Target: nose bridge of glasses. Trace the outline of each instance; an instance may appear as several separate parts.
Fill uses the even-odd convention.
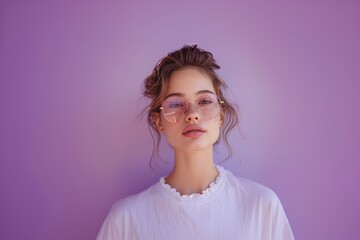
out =
[[[189,114],[193,112],[198,113],[199,113],[198,110],[197,101],[195,100],[191,100],[193,101],[186,101],[186,106],[185,104],[186,108],[185,107],[184,112],[185,114]]]

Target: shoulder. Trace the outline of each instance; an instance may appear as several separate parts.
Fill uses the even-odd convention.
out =
[[[119,200],[112,205],[109,215],[113,218],[124,217],[129,217],[129,216],[146,210],[151,202],[156,201],[160,198],[161,198],[161,191],[159,191],[159,182],[158,182],[141,192],[137,194],[131,195]]]
[[[111,208],[111,213],[115,214],[116,215],[121,212],[125,214],[143,207],[152,197],[153,199],[156,189],[156,184],[154,184],[140,193],[134,194],[121,199],[114,203]]]
[[[273,190],[268,187],[251,180],[237,176],[233,174],[228,170],[226,170],[227,178],[230,187],[239,194],[241,195],[242,199],[247,199],[248,201],[255,202],[260,201],[263,203],[276,204],[280,201],[277,195]]]
[[[236,176],[233,175],[230,171],[226,171],[227,181],[227,194],[235,197],[237,202],[241,202],[242,209],[248,225],[253,231],[250,235],[251,235],[255,232],[261,235],[260,239],[294,239],[287,217],[280,201],[276,193],[270,188],[251,180]],[[260,225],[265,226],[260,232],[258,227],[253,227]]]
[[[152,199],[157,195],[156,193],[158,184],[154,184],[144,191],[134,195],[131,195],[116,202],[112,205],[111,209],[106,218],[97,236],[97,240],[104,239],[108,240],[109,239],[133,239],[134,237],[136,227],[142,220],[141,216],[146,208],[147,202]]]

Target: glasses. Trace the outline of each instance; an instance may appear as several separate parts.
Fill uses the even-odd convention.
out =
[[[166,120],[172,123],[176,123],[185,116],[189,112],[191,107],[200,115],[202,119],[210,119],[214,118],[219,115],[221,110],[223,102],[219,97],[214,94],[210,93],[205,93],[207,94],[202,94],[198,96],[195,100],[190,101],[186,101],[183,97],[175,96],[168,97],[164,102],[160,109]]]

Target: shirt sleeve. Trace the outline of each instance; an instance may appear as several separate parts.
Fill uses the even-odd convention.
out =
[[[289,223],[284,210],[280,201],[278,197],[275,194],[275,198],[273,204],[272,214],[272,218],[271,223],[272,221],[271,232],[271,239],[276,240],[294,240],[294,237]]]
[[[131,206],[130,203],[132,202],[130,198],[128,199],[124,199],[120,200],[113,205],[108,215],[103,223],[97,236],[96,240],[121,240],[138,239],[136,228],[130,213],[132,211],[130,210]]]
[[[125,238],[124,233],[122,229],[123,221],[119,220],[116,221],[113,217],[111,211],[109,214],[102,225],[98,234],[96,240],[124,240]]]

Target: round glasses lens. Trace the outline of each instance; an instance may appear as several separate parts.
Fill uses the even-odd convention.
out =
[[[221,108],[219,102],[220,104],[220,102],[217,96],[212,94],[205,94],[207,95],[203,95],[199,98],[198,99],[196,103],[198,113],[200,114],[203,119],[210,119],[216,117],[220,112]]]
[[[177,97],[169,97],[164,103],[162,108],[163,110],[163,114],[166,119],[171,122],[176,123],[181,117],[186,110],[187,106],[187,104],[183,98]]]

